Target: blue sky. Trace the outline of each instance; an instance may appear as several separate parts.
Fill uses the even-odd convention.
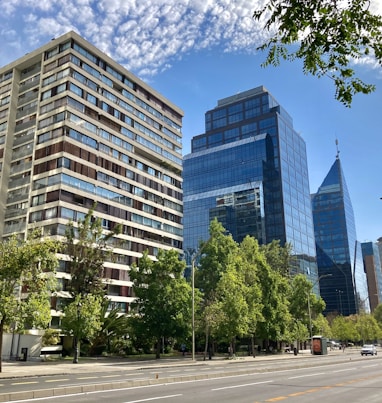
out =
[[[367,82],[375,84],[378,88],[372,95],[357,95],[351,108],[346,108],[334,100],[334,87],[328,78],[319,79],[303,75],[300,62],[284,63],[279,67],[261,68],[265,54],[257,53],[256,48],[265,38],[263,28],[251,18],[254,9],[262,4],[263,0],[141,0],[22,0],[0,0],[0,67],[70,30],[75,31],[116,60],[184,110],[183,131],[183,144],[184,154],[190,153],[190,138],[204,132],[204,113],[216,106],[217,100],[261,85],[266,87],[293,118],[295,130],[306,140],[311,193],[316,192],[334,162],[337,152],[335,142],[338,138],[341,162],[354,209],[358,239],[375,241],[382,236],[382,160],[381,156],[382,144],[381,122],[382,110],[382,70],[372,58],[359,61],[355,67],[358,75]],[[382,13],[381,0],[372,0],[372,6],[376,13]]]

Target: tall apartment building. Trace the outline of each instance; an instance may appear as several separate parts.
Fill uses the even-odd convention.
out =
[[[113,249],[118,259],[105,265],[105,278],[111,303],[127,313],[132,296],[128,269],[146,249],[150,255],[156,255],[158,249],[183,249],[182,210],[182,110],[75,33],[69,32],[0,69],[0,237],[5,238],[14,233],[25,235],[29,228],[42,227],[45,236],[59,237],[64,235],[68,220],[76,221],[84,216],[96,201],[96,215],[101,217],[104,230],[111,230],[118,223],[122,225],[118,246]],[[65,281],[69,276],[64,256],[60,256],[58,274],[63,290],[53,302],[53,317],[57,312],[61,296],[65,295]]]
[[[220,100],[215,108],[205,113],[205,133],[193,137],[191,153],[185,156],[183,166],[184,190],[184,247],[187,257],[187,251],[197,249],[199,240],[207,240],[210,220],[216,217],[239,243],[247,234],[253,236],[262,244],[268,243],[274,240],[280,240],[281,244],[291,243],[296,260],[291,273],[305,273],[318,291],[316,257],[305,142],[294,129],[291,117],[265,88],[261,86]]]
[[[313,218],[316,243],[318,271],[319,276],[331,275],[322,279],[320,283],[321,296],[326,302],[326,313],[336,312],[344,316],[358,313],[368,299],[367,283],[362,260],[361,244],[357,241],[354,214],[350,197],[343,172],[338,154],[336,159],[318,190],[312,197]]]
[[[364,267],[367,276],[368,294],[368,300],[365,304],[370,307],[372,313],[378,305],[382,302],[382,268],[380,255],[378,245],[372,242],[363,242],[361,244]]]

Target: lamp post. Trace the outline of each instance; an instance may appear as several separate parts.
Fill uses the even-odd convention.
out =
[[[330,272],[329,274],[325,274],[318,277],[318,278],[311,286],[307,294],[308,304],[309,325],[310,344],[310,350],[312,354],[312,319],[310,301],[310,292],[319,281],[323,278],[332,276],[332,274]]]
[[[191,266],[192,274],[191,272],[192,280],[192,359],[194,362],[195,358],[195,261],[197,254],[195,253],[191,260]]]

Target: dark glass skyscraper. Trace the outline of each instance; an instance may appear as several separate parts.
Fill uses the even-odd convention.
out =
[[[263,86],[219,100],[217,106],[205,114],[205,133],[192,138],[192,152],[184,157],[183,169],[184,213],[184,250],[197,248],[199,240],[208,239],[208,230],[210,222],[215,216],[233,236],[235,240],[240,242],[247,234],[256,237],[260,243],[267,243],[278,239],[283,246],[286,242],[291,243],[297,259],[292,271],[306,274],[314,284],[317,279],[317,269],[305,142],[295,130],[290,116]]]
[[[326,301],[326,313],[335,312],[345,316],[359,312],[360,305],[366,301],[368,296],[366,277],[363,266],[361,246],[357,241],[354,214],[349,194],[338,155],[329,172],[316,193],[312,195],[312,203],[314,226],[316,242],[318,271],[319,276],[332,275],[321,279],[320,283],[321,297]]]

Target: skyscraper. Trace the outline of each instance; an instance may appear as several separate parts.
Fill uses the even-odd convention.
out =
[[[361,244],[364,267],[367,277],[368,293],[369,297],[367,303],[370,307],[370,310],[373,312],[376,307],[381,303],[382,299],[382,269],[378,245],[372,242],[364,242]]]
[[[75,33],[69,32],[0,69],[0,236],[4,238],[16,233],[24,236],[30,228],[42,227],[45,236],[59,237],[64,236],[66,223],[83,218],[96,201],[95,214],[101,218],[105,231],[113,229],[116,224],[122,224],[122,232],[115,253],[117,261],[105,263],[105,279],[112,304],[125,313],[132,298],[129,268],[146,249],[154,256],[159,248],[182,250],[183,233],[182,228],[182,110]],[[64,255],[60,257],[58,276],[64,290],[69,275]],[[60,293],[57,301],[53,301],[53,316],[59,307]]]
[[[317,280],[317,269],[305,143],[301,136],[294,130],[292,119],[288,114],[267,90],[262,86],[219,100],[215,108],[205,113],[205,133],[193,137],[191,154],[185,156],[183,165],[184,191],[184,251],[197,248],[199,240],[207,240],[209,224],[214,217],[218,218],[237,241],[241,241],[247,234],[255,237],[263,244],[279,239],[282,244],[291,243],[296,260],[291,272],[306,274],[315,284]]]
[[[320,284],[321,296],[326,302],[326,313],[335,312],[345,316],[359,312],[360,307],[368,298],[366,279],[362,261],[362,254],[360,244],[357,240],[353,209],[343,173],[339,156],[337,155],[336,159],[318,190],[312,197],[312,203],[315,237],[316,241],[318,272],[319,276],[330,274],[330,277],[322,278]]]

